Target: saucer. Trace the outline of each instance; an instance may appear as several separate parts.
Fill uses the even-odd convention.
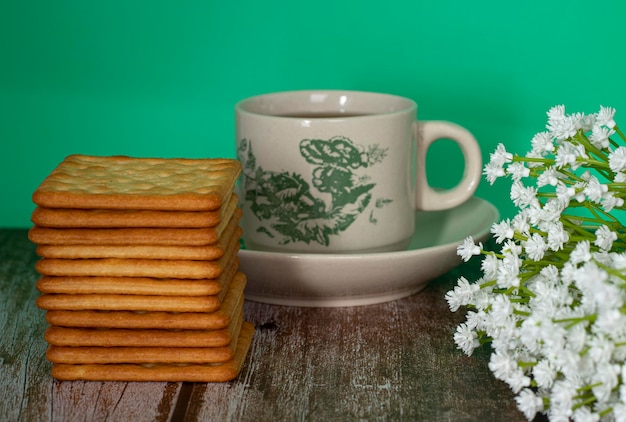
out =
[[[425,287],[429,281],[445,273],[462,262],[456,253],[457,246],[468,236],[472,235],[475,241],[485,240],[489,236],[491,225],[500,218],[497,209],[487,201],[474,197],[461,205],[445,211],[425,212],[416,212],[416,230],[406,250],[394,252],[359,254],[321,254],[269,252],[243,249],[239,251],[240,269],[248,278],[245,294],[246,300],[282,305],[308,307],[334,307],[357,306],[391,301],[417,293]]]

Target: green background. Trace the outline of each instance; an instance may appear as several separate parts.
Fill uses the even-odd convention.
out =
[[[479,139],[485,161],[498,142],[504,142],[509,150],[524,153],[529,149],[531,137],[545,127],[545,112],[554,105],[564,104],[569,112],[596,112],[600,105],[616,107],[618,125],[626,106],[626,70],[624,54],[626,2],[566,0],[552,1],[373,1],[359,0],[279,1],[143,0],[105,2],[4,0],[0,5],[0,173],[3,183],[0,213],[1,227],[29,227],[32,209],[31,194],[47,174],[68,154],[200,157],[234,157],[234,104],[240,99],[265,92],[318,88],[369,90],[403,95],[418,101],[420,119],[447,119],[467,127]],[[434,185],[450,187],[460,175],[459,151],[443,141],[431,149],[429,179]],[[501,181],[492,187],[484,180],[476,194],[496,204],[504,217],[515,212],[508,198],[509,183]]]

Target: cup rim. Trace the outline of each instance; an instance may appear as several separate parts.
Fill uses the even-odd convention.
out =
[[[418,103],[409,98],[393,94],[369,91],[324,89],[307,89],[272,92],[252,96],[238,101],[235,105],[236,113],[252,115],[269,118],[300,120],[325,120],[348,119],[369,118],[416,112]],[[320,108],[320,116],[315,116],[315,111],[308,109],[299,111],[293,109],[294,98],[304,102],[304,104],[323,105],[334,99],[338,99],[340,108],[326,109]],[[357,104],[353,106],[351,99],[357,99]],[[362,101],[369,101],[367,108]],[[336,115],[328,116],[329,113],[336,113]],[[308,97],[309,103],[305,102]]]

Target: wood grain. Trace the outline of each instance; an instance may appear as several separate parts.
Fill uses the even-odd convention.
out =
[[[492,420],[523,421],[524,417],[516,408],[513,395],[505,384],[495,379],[487,367],[488,350],[479,350],[473,357],[467,357],[455,347],[452,335],[463,314],[449,312],[444,296],[461,274],[468,276],[478,271],[476,264],[466,264],[431,282],[425,290],[411,297],[383,304],[348,308],[297,308],[245,302],[244,317],[256,325],[256,332],[249,355],[237,380],[219,384],[185,383],[60,382],[52,379],[43,334],[47,326],[43,312],[35,307],[37,274],[33,268],[37,258],[34,245],[28,241],[26,230],[0,230],[0,413],[2,421],[127,421],[209,421],[322,420],[439,421]]]

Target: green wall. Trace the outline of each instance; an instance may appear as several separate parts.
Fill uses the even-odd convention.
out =
[[[290,1],[212,0],[53,1],[5,0],[0,3],[0,173],[4,190],[0,204],[0,227],[30,227],[31,194],[44,177],[68,154],[204,157],[234,155],[233,103],[245,97],[271,91],[316,88],[353,89],[386,92],[411,97],[419,103],[421,118],[453,120],[473,131],[483,149],[484,160],[500,141],[513,151],[526,152],[533,134],[544,129],[546,111],[555,104],[565,104],[569,111],[595,112],[601,104],[617,108],[616,120],[626,122],[625,2],[601,0],[517,1],[392,1],[342,0]],[[458,152],[444,141],[431,151],[430,181],[441,186],[450,186],[461,171],[446,171],[441,163],[451,162],[458,169]],[[495,203],[506,217],[515,212],[508,199],[508,183],[501,182],[492,187],[483,181],[477,195]]]

